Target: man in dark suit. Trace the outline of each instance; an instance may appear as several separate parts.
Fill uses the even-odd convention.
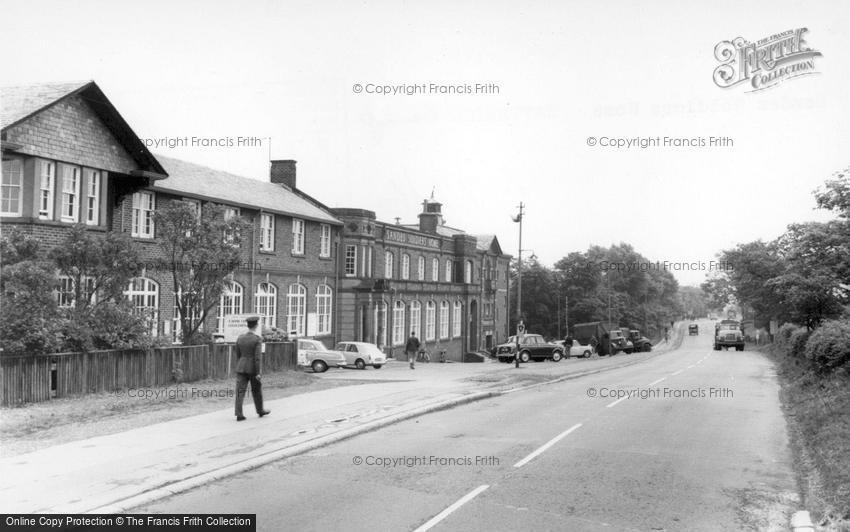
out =
[[[237,377],[235,411],[237,421],[242,421],[246,419],[242,411],[243,402],[248,383],[250,382],[252,396],[259,418],[271,413],[263,408],[262,386],[260,376],[260,361],[262,346],[262,338],[257,334],[259,316],[253,315],[246,319],[249,330],[238,337],[236,344],[237,363],[236,370]]]

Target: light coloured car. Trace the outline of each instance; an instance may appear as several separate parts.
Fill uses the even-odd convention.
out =
[[[584,345],[580,344],[578,340],[572,339],[572,345],[567,353],[565,349],[565,354],[566,358],[576,357],[589,358],[594,351],[593,347],[589,345]],[[555,342],[563,347],[565,342],[562,340]]]
[[[327,349],[321,341],[309,339],[297,339],[298,350],[297,355],[299,366],[312,368],[314,372],[319,373],[325,372],[330,367],[341,367],[346,365],[346,359],[340,352]]]
[[[370,365],[376,369],[380,369],[386,362],[386,355],[374,344],[363,342],[341,342],[336,345],[335,350],[341,352],[345,359],[347,366],[353,366],[359,369],[365,369],[366,365]]]

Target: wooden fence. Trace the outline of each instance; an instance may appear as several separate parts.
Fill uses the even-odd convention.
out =
[[[182,382],[191,382],[206,379],[226,379],[234,376],[237,358],[234,344],[214,344],[186,347],[180,346],[148,349],[95,351],[84,353],[69,353],[23,356],[0,356],[0,406],[10,406],[59,398],[149,386],[161,386]],[[262,363],[264,372],[272,372],[295,368],[297,363],[296,351],[292,342],[266,343]]]

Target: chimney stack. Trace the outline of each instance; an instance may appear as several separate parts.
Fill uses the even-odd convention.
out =
[[[283,185],[292,189],[296,188],[296,160],[271,160],[270,179],[272,183]]]

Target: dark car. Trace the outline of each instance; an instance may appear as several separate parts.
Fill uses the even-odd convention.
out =
[[[541,361],[549,359],[558,362],[564,357],[564,350],[563,346],[555,343],[545,341],[541,335],[537,334],[525,334],[521,339],[519,345],[519,360],[522,362],[529,362],[530,360]],[[508,363],[514,361],[517,351],[516,336],[511,336],[508,341],[497,346],[496,351],[496,356],[500,362],[504,362]]]
[[[697,324],[690,324],[688,328],[689,335],[698,335],[699,333]]]

